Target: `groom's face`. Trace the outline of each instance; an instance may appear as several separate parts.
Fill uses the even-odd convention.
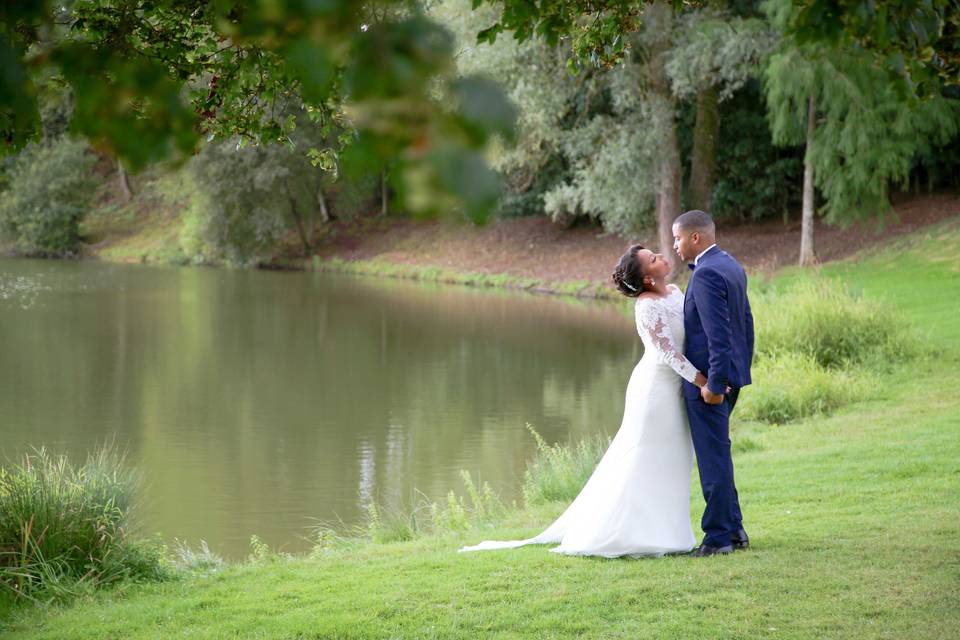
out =
[[[674,241],[674,249],[681,259],[681,260],[688,261],[694,258],[698,252],[694,251],[695,239],[691,236],[695,235],[687,230],[682,229],[677,225],[673,225],[672,229]]]

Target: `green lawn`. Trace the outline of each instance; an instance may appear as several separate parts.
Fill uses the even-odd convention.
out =
[[[6,612],[0,631],[4,638],[505,638],[956,638],[960,624],[960,403],[956,396],[960,383],[960,235],[955,224],[909,241],[887,253],[822,269],[871,296],[881,295],[945,346],[940,354],[882,377],[882,394],[827,416],[784,426],[740,425],[754,445],[737,454],[738,485],[754,547],[729,557],[610,560],[559,557],[542,547],[457,555],[458,545],[489,537],[510,538],[534,534],[564,507],[561,503],[513,514],[497,529],[403,543],[341,547],[313,559],[284,559],[230,568],[218,574],[108,592],[63,608],[17,608]],[[694,495],[690,512],[700,514],[700,496]]]

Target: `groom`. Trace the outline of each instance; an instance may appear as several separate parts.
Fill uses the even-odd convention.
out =
[[[750,370],[754,344],[753,320],[747,295],[747,280],[744,270],[736,260],[715,245],[715,223],[707,213],[694,209],[679,216],[673,224],[674,249],[693,271],[684,300],[685,357],[700,370],[707,372],[707,383],[702,388],[684,380],[683,390],[706,508],[701,523],[705,536],[702,543],[692,554],[700,557],[727,553],[748,547],[749,541],[742,523],[742,516],[735,485],[729,433],[729,417],[735,405],[741,388],[751,383]]]

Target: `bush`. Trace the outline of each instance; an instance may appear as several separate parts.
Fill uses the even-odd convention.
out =
[[[94,158],[85,142],[68,138],[62,138],[48,144],[32,144],[22,151],[9,172],[9,187],[0,203],[0,234],[19,251],[27,255],[60,256],[76,254],[80,246],[79,223],[90,207],[96,185],[91,174]]]
[[[537,455],[528,465],[525,471],[523,491],[526,505],[532,505],[555,501],[569,501],[575,498],[586,483],[609,444],[611,440],[598,435],[581,441],[575,446],[566,446],[559,444],[549,445],[528,423],[527,427],[537,442]]]
[[[45,592],[56,598],[74,593],[76,589],[126,580],[156,580],[168,575],[161,546],[151,543],[129,538],[129,517],[133,495],[138,483],[136,474],[125,467],[123,459],[107,446],[88,457],[84,465],[74,468],[64,456],[54,457],[42,449],[25,456],[20,464],[0,471],[0,587],[11,589],[16,595],[31,598]]]

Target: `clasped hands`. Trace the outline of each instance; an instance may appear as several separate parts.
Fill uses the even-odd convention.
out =
[[[724,400],[725,394],[716,394],[710,391],[707,385],[708,379],[702,373],[698,372],[695,379],[695,384],[700,387],[701,392],[701,396],[704,402],[711,405],[720,405]],[[727,386],[726,389],[726,393],[731,392],[731,387]]]

